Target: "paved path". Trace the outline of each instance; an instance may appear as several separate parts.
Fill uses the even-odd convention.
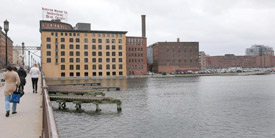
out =
[[[10,116],[9,117],[5,117],[5,107],[4,96],[3,92],[4,86],[0,86],[0,137],[7,138],[39,138],[40,135],[41,137],[42,123],[42,100],[40,83],[41,79],[39,77],[38,86],[38,93],[33,95],[30,75],[28,74],[27,78],[26,79],[27,82],[25,86],[25,94],[22,98],[20,102],[21,103],[17,105],[17,114],[10,114]],[[12,108],[12,103],[11,106]]]

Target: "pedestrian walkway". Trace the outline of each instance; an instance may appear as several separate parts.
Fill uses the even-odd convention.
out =
[[[6,111],[5,110],[5,105],[4,96],[3,89],[4,91],[4,86],[0,86],[0,137],[7,138],[38,138],[41,136],[42,128],[42,107],[41,84],[41,78],[39,78],[38,85],[38,93],[34,94],[32,90],[32,84],[30,75],[28,73],[28,75],[26,79],[25,91],[24,89],[25,94],[21,99],[20,104],[17,105],[17,114],[12,114],[8,117],[5,116]]]

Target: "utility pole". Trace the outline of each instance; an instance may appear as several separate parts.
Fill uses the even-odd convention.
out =
[[[28,60],[29,68],[31,67],[30,64],[30,51],[28,51],[28,56],[29,62]]]
[[[25,45],[24,47],[24,42],[22,42],[22,62],[23,66],[25,66],[24,59],[24,51]]]

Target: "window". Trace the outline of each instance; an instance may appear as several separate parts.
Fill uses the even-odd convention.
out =
[[[110,72],[106,72],[106,76],[110,76]]]
[[[80,52],[78,50],[76,53],[76,56],[80,56]]]
[[[110,48],[110,46],[108,45],[106,45],[106,49],[109,50]]]
[[[119,45],[119,50],[122,50],[122,45]]]
[[[115,50],[115,45],[112,45],[112,50]]]
[[[72,51],[70,51],[70,56],[74,56],[74,52]]]
[[[74,75],[74,73],[72,72],[70,72],[70,77],[73,77]]]
[[[116,69],[116,65],[114,63],[112,66],[112,69]]]
[[[112,39],[112,43],[115,43],[115,39]]]
[[[80,72],[76,72],[76,76],[80,76]]]
[[[85,51],[84,54],[84,56],[88,56],[88,52]]]
[[[65,70],[65,65],[61,65],[61,70]]]
[[[93,65],[93,69],[96,69],[96,65]]]
[[[76,45],[76,49],[80,49],[80,45]]]
[[[122,74],[123,76],[123,72],[119,72],[120,77]]]
[[[65,63],[65,58],[61,58],[61,63]]]
[[[122,58],[119,58],[119,62],[122,62]]]
[[[51,56],[51,51],[47,51],[47,56]]]
[[[51,42],[51,38],[49,37],[47,37],[46,40],[47,42]]]
[[[65,56],[65,51],[61,51],[61,56]]]
[[[102,43],[102,39],[98,39],[98,43]]]
[[[98,56],[102,56],[102,52],[98,52]]]
[[[120,39],[119,38],[118,43],[122,43],[122,39]]]
[[[88,45],[84,45],[84,49],[88,49]]]
[[[87,70],[88,70],[88,65],[84,65],[84,69]]]
[[[63,44],[61,44],[61,49],[65,49],[65,45]]]
[[[116,56],[115,52],[112,52],[112,56]]]
[[[92,49],[96,49],[96,45],[92,45]]]
[[[106,43],[109,43],[110,42],[109,39],[106,39]]]
[[[73,38],[71,38],[70,37],[69,42],[73,42]]]
[[[119,56],[122,56],[122,52],[119,52]]]
[[[92,62],[96,62],[96,58],[92,58]]]
[[[76,42],[78,42],[79,44],[80,40],[79,38],[78,38],[76,38]]]
[[[96,72],[93,72],[93,76],[96,76]]]
[[[92,43],[96,43],[96,39],[92,39]]]
[[[98,62],[101,63],[102,62],[102,58],[98,58]]]
[[[116,62],[116,58],[112,58],[112,61],[113,63]]]
[[[65,77],[65,73],[63,71],[61,74],[61,77]]]
[[[110,69],[110,65],[108,63],[106,66],[106,69]]]
[[[84,62],[87,63],[88,63],[88,58],[84,58]]]
[[[80,70],[80,65],[76,65],[76,70]]]
[[[51,63],[51,58],[47,58],[47,63]]]
[[[74,58],[70,58],[69,60],[71,64],[72,63],[74,62]]]
[[[51,44],[47,44],[47,49],[51,49]]]
[[[115,76],[116,76],[116,72],[112,72],[112,75]]]
[[[100,65],[102,64],[98,65],[98,69],[101,70],[102,70],[102,65]]]
[[[102,45],[98,45],[98,49],[102,50],[100,49],[102,49]]]
[[[88,76],[88,72],[86,72],[85,71],[84,76]]]
[[[110,52],[106,52],[106,56],[110,56]]]
[[[84,43],[88,43],[88,39],[86,38],[84,38]]]
[[[99,72],[99,76],[102,76],[102,72]]]
[[[79,63],[80,62],[80,58],[76,58],[76,63]]]
[[[74,65],[70,65],[70,70],[74,70]]]
[[[70,47],[69,45],[70,49],[74,49],[74,45],[70,45]]]
[[[123,69],[123,68],[122,64],[119,64],[119,69]]]
[[[109,63],[110,62],[110,58],[106,58],[106,62]]]
[[[61,38],[61,42],[65,42],[65,38]]]

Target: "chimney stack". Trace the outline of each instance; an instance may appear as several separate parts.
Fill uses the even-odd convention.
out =
[[[180,38],[177,38],[177,42],[180,42]]]
[[[145,16],[147,15],[141,15],[142,19],[142,37],[146,37],[146,25]]]

